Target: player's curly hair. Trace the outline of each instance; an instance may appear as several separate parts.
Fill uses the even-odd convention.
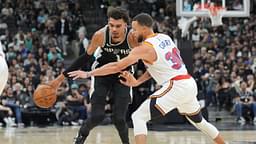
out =
[[[129,16],[126,10],[123,9],[119,7],[115,8],[113,8],[107,12],[109,13],[107,14],[108,18],[112,18],[116,20],[121,19],[123,19],[125,23],[127,23],[128,25],[129,21]]]

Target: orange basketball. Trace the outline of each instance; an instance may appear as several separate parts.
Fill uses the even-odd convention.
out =
[[[33,99],[35,104],[39,107],[44,108],[49,108],[53,106],[56,101],[57,97],[56,94],[56,88],[55,90],[52,86],[44,84],[42,84],[38,86],[33,95]]]

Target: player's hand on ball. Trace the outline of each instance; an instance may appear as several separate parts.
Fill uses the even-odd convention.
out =
[[[79,78],[87,78],[91,76],[91,72],[87,72],[79,70],[75,71],[73,71],[68,73],[69,77],[73,77],[73,80],[75,80]]]
[[[133,87],[138,86],[138,83],[134,76],[129,72],[127,71],[125,71],[121,73],[120,76],[121,77],[124,79],[120,79],[120,82],[125,85],[128,86]]]

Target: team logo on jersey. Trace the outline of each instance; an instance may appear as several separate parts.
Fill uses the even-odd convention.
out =
[[[128,55],[130,51],[130,49],[126,49],[118,48],[120,49],[108,48],[104,47],[103,49],[107,52],[115,54],[121,54]]]

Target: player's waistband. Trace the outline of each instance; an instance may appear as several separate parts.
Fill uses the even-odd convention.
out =
[[[188,74],[184,75],[178,75],[170,79],[173,80],[177,80],[190,79],[192,76]]]

